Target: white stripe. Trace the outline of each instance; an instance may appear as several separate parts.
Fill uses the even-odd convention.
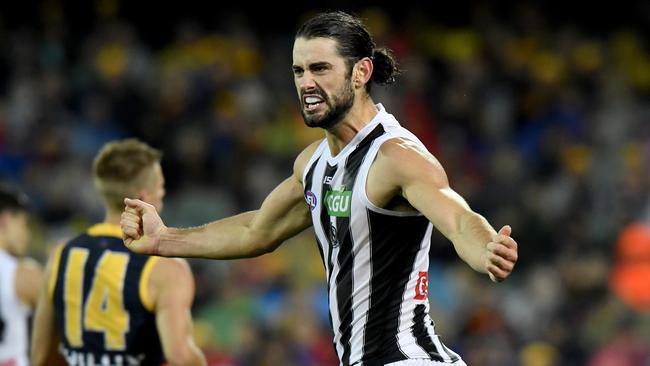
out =
[[[342,335],[339,328],[341,324],[338,300],[337,293],[337,284],[336,279],[341,270],[341,266],[338,260],[341,242],[332,247],[332,259],[333,265],[330,283],[329,295],[330,309],[332,319],[334,335],[334,339],[339,357],[340,359],[343,355],[344,351],[344,346],[341,341]],[[344,175],[344,166],[339,166],[332,179],[331,187],[336,190],[341,185]],[[336,226],[336,217],[330,216],[330,224],[338,230]],[[324,203],[324,195],[323,198],[323,210],[327,210]],[[330,232],[330,228],[322,228],[328,233]]]
[[[439,337],[437,336],[431,331],[430,320],[428,314],[425,318],[425,324],[428,323],[427,326],[427,330],[429,331],[429,335],[432,339],[434,344],[438,350],[439,353],[445,362],[451,362],[452,360],[450,356],[447,353],[445,349],[440,341]],[[428,313],[428,308],[427,311]]]
[[[324,149],[327,145],[327,141],[328,140],[324,139],[321,143],[316,149],[306,165],[302,175],[303,181],[302,179],[304,185],[304,183],[309,170],[314,163],[322,154]],[[313,174],[318,174],[319,172],[322,176],[322,171],[318,170],[320,166],[316,166]],[[316,180],[312,180],[312,185],[313,187],[313,182]]]
[[[359,198],[359,193],[362,189],[361,180],[357,179],[354,186],[352,201],[352,216],[350,220],[350,227],[353,244],[354,257],[352,306],[353,318],[351,345],[351,353],[350,364],[358,361],[362,358],[364,351],[363,347],[365,343],[365,332],[369,310],[371,293],[372,263],[370,241],[369,237],[370,233],[369,226],[368,217],[362,203]],[[369,243],[366,245],[354,245],[357,243]]]
[[[423,302],[414,299],[416,293],[415,290],[418,280],[419,272],[428,270],[428,258],[432,229],[432,225],[429,224],[420,245],[420,249],[416,256],[409,280],[402,298],[398,338],[398,344],[401,350],[410,358],[429,358],[428,353],[418,345],[415,338],[412,334],[411,330],[414,324],[414,314],[415,306]],[[422,301],[428,302],[428,298]]]

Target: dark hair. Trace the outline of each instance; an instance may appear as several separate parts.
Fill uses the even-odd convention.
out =
[[[308,39],[321,37],[335,40],[338,44],[338,50],[341,56],[346,58],[346,63],[351,74],[353,64],[365,57],[372,58],[374,69],[370,81],[382,85],[392,84],[400,72],[398,65],[390,50],[383,48],[377,48],[375,43],[361,19],[341,11],[321,13],[306,21],[297,31],[296,38],[302,37]],[[366,90],[370,91],[370,83],[366,83]]]
[[[12,211],[28,211],[28,207],[29,203],[28,197],[23,193],[5,186],[0,186],[0,212],[3,212],[7,210]]]

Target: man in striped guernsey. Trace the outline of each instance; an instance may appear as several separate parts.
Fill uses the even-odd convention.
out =
[[[375,104],[370,95],[371,83],[391,84],[397,71],[397,65],[388,51],[377,47],[360,20],[343,12],[322,13],[307,21],[297,32],[293,50],[293,73],[304,119],[308,126],[322,128],[326,138],[310,145],[296,158],[293,174],[272,191],[259,209],[190,229],[178,229],[165,226],[152,206],[137,200],[127,200],[121,224],[125,235],[125,243],[132,251],[169,256],[186,256],[224,259],[256,256],[273,250],[288,238],[313,225],[327,276],[334,344],[341,365],[465,365],[459,356],[444,345],[435,332],[427,298],[429,242],[434,227],[451,240],[460,257],[476,270],[499,282],[509,276],[517,259],[517,243],[510,237],[511,227],[505,226],[498,232],[450,188],[444,169],[415,136],[406,130],[379,104]]]
[[[46,271],[49,282],[41,290],[35,319],[31,354],[34,365],[53,365],[57,364],[122,366],[173,365],[201,366],[206,364],[205,358],[193,341],[190,309],[194,295],[194,279],[186,260],[152,257],[130,252],[124,247],[119,222],[125,196],[136,195],[160,210],[165,190],[160,161],[160,152],[140,141],[128,139],[107,143],[98,154],[94,163],[95,184],[104,201],[106,213],[104,222],[91,227],[84,233],[57,248],[51,257]]]

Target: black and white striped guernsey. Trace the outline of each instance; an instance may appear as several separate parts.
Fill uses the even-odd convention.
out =
[[[432,227],[427,218],[420,214],[392,211],[374,206],[367,197],[365,188],[369,170],[381,145],[387,140],[399,137],[421,144],[417,137],[399,125],[396,119],[378,103],[378,112],[374,119],[360,131],[338,155],[332,157],[326,139],[321,143],[307,165],[303,174],[305,199],[310,209],[319,249],[326,271],[329,296],[330,319],[334,334],[334,345],[341,365],[374,366],[407,359],[428,359],[443,362],[454,362],[460,357],[443,345],[435,333],[433,322],[429,316],[429,305],[426,293],[428,282],[428,257]]]

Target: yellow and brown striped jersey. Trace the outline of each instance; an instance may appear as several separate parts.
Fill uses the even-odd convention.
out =
[[[165,362],[156,326],[152,301],[148,298],[147,287],[148,278],[154,264],[158,258],[132,253],[123,245],[121,229],[117,226],[103,223],[93,226],[85,233],[68,242],[55,253],[49,287],[57,325],[61,337],[63,354],[69,365],[159,365]]]

